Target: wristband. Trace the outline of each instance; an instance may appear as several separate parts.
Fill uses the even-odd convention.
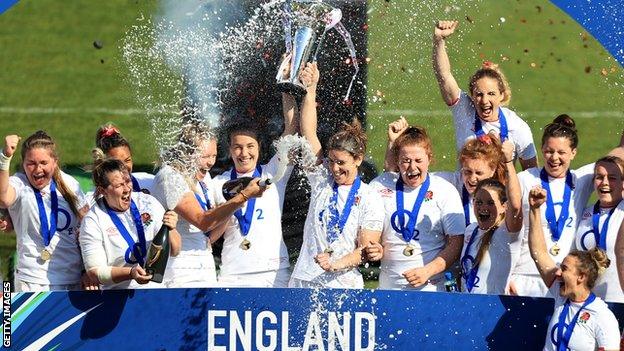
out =
[[[247,200],[248,202],[249,198],[244,192],[245,191],[242,191],[238,194],[241,194],[246,202]]]
[[[8,171],[10,167],[10,162],[12,158],[12,155],[11,157],[7,157],[3,152],[0,152],[0,171]]]
[[[97,270],[97,277],[101,285],[113,284],[112,275],[112,267],[110,266],[107,266],[103,267],[98,267]]]

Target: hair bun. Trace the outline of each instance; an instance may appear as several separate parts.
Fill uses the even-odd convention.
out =
[[[482,68],[487,69],[499,70],[498,69],[498,64],[494,63],[494,62],[487,60],[482,62]]]
[[[606,253],[606,252],[601,249],[597,248],[593,248],[589,252],[592,258],[596,264],[598,268],[598,275],[602,275],[610,265],[611,262]]]

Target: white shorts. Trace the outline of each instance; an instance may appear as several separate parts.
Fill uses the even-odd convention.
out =
[[[217,287],[217,282],[216,273],[213,256],[211,255],[188,255],[173,257],[169,259],[168,265],[163,282],[163,288],[200,288]]]
[[[263,287],[286,288],[290,277],[290,272],[288,268],[284,268],[282,269],[269,271],[239,274],[218,275],[217,283],[219,287]]]
[[[541,297],[553,297],[550,293],[548,288],[543,281],[543,279],[538,275],[512,274],[509,285],[513,284],[516,292],[518,296]]]
[[[15,283],[13,286],[14,292],[31,292],[54,291],[71,291],[82,290],[80,283],[76,284],[46,285],[23,281],[15,278]]]
[[[379,276],[379,284],[378,289],[395,290],[411,290],[433,292],[445,292],[444,281],[442,279],[433,278],[426,283],[418,287],[411,286],[403,276],[385,270],[381,270]]]

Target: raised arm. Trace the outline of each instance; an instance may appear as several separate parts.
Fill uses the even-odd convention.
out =
[[[540,206],[545,202],[547,194],[545,189],[536,187],[530,190],[529,197],[529,203],[530,207],[529,214],[529,247],[531,256],[535,262],[539,272],[545,284],[550,287],[556,278],[556,274],[558,269],[557,265],[547,252],[547,247],[542,227]]]
[[[388,125],[388,142],[384,162],[384,167],[385,171],[392,172],[398,171],[398,167],[393,148],[394,142],[409,126],[405,118],[401,116],[399,119],[393,122]]]
[[[316,99],[316,91],[319,79],[319,73],[317,63],[313,62],[314,63],[307,63],[305,68],[301,74],[300,79],[306,87],[307,92],[303,99],[301,109],[301,117],[300,126],[302,135],[307,139],[310,144],[312,151],[317,157],[320,163],[322,159],[322,147],[317,135],[317,122]]]
[[[505,170],[507,178],[506,190],[507,194],[507,207],[505,217],[505,222],[509,232],[517,232],[521,230],[523,222],[522,205],[522,194],[520,185],[512,157],[515,145],[507,139],[502,145],[503,154],[505,155]]]
[[[460,89],[456,81],[451,72],[450,60],[447,53],[445,44],[446,38],[454,32],[458,25],[458,21],[438,21],[435,26],[433,36],[433,67],[436,78],[438,82],[440,91],[443,99],[447,105],[452,105],[459,97]]]
[[[0,208],[7,208],[15,202],[16,196],[15,190],[9,183],[9,174],[10,162],[15,152],[20,139],[17,135],[9,135],[5,137],[5,145],[0,157]]]
[[[281,136],[290,135],[297,133],[299,128],[298,125],[297,113],[298,113],[297,105],[295,99],[292,95],[286,93],[282,93],[282,105],[284,121],[284,130]]]

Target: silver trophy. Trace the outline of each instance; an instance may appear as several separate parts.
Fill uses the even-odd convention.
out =
[[[315,61],[327,31],[337,25],[342,17],[342,11],[318,0],[299,0],[291,1],[287,0],[284,4],[284,24],[286,47],[286,53],[291,54],[290,61],[290,70],[285,72],[288,61],[283,62],[279,69],[276,77],[278,90],[297,96],[302,96],[306,94],[306,89],[299,79],[299,75],[305,67],[306,63]],[[294,36],[291,30],[294,29]]]

